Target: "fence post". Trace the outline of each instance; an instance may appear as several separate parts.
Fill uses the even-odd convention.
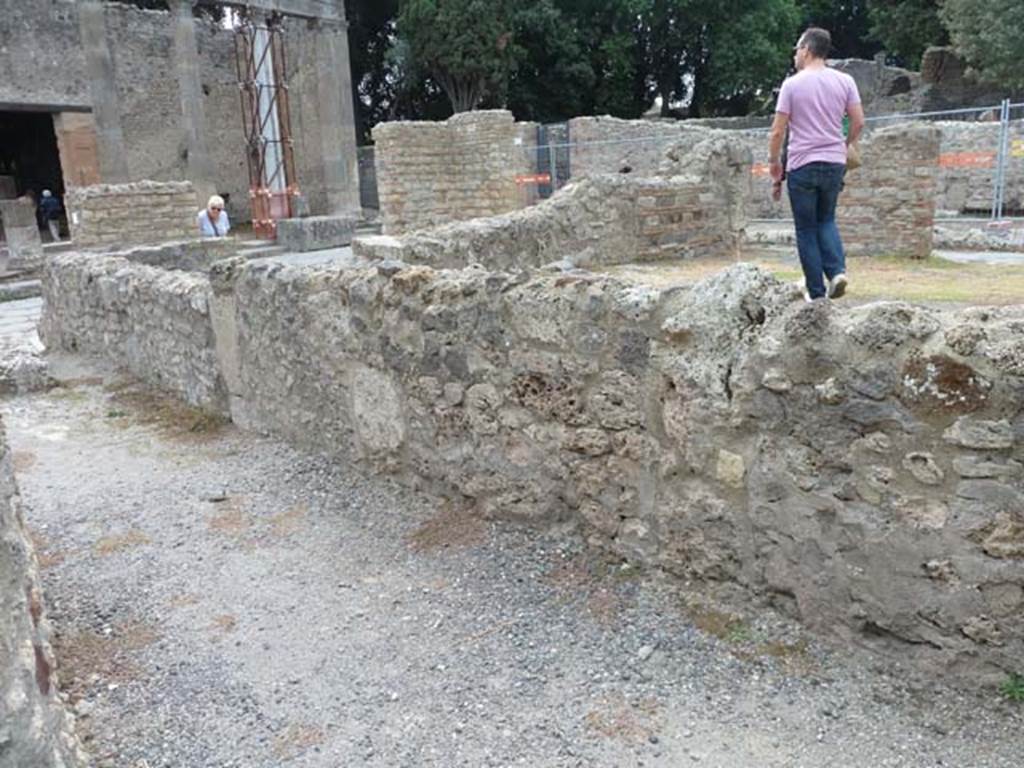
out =
[[[555,149],[551,146],[550,135],[549,133],[547,147],[547,152],[550,178],[549,185],[552,195],[558,190],[558,178]]]
[[[1003,212],[1003,205],[1005,197],[1005,176],[1008,148],[1010,106],[1010,98],[1003,100],[1000,106],[1000,118],[999,143],[997,153],[997,161],[994,182],[992,213],[992,222],[1001,220]]]

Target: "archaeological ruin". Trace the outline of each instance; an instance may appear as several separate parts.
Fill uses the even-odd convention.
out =
[[[939,308],[891,301],[845,305],[803,302],[798,288],[743,260],[749,222],[779,215],[766,193],[764,134],[706,126],[582,116],[570,122],[565,153],[573,180],[543,200],[523,187],[537,172],[537,127],[500,110],[465,113],[440,123],[384,123],[374,130],[381,230],[355,232],[360,213],[344,15],[341,5],[310,0],[262,0],[249,5],[272,13],[290,57],[290,107],[294,165],[282,190],[249,176],[232,32],[193,16],[190,0],[174,0],[171,14],[85,0],[0,5],[29,32],[0,51],[0,66],[18,76],[0,82],[0,117],[16,122],[30,114],[50,120],[69,216],[72,247],[44,255],[29,207],[11,194],[0,206],[12,258],[41,270],[43,310],[39,333],[48,351],[100,358],[202,410],[471,506],[479,516],[540,527],[571,522],[595,548],[696,583],[727,583],[839,643],[861,646],[945,680],[992,683],[1019,669],[1024,643],[1024,306]],[[942,162],[991,144],[991,124],[912,122],[876,128],[864,140],[865,167],[849,177],[839,220],[852,256],[925,258],[932,252],[936,212],[969,209],[990,192],[972,166]],[[0,469],[0,531],[8,557],[0,561],[0,649],[16,662],[0,670],[0,698],[16,702],[13,729],[0,725],[0,747],[33,765],[72,766],[81,758],[57,693],[37,574],[5,443]],[[288,209],[272,223],[278,243],[195,239],[195,215],[211,192],[220,193],[237,221],[255,219],[260,192]],[[725,271],[667,288],[608,274],[610,266],[732,259]]]

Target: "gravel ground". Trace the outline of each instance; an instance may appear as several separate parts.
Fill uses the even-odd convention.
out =
[[[527,531],[508,524],[485,523],[445,502],[275,442],[206,421],[180,407],[91,373],[52,391],[5,401],[4,410],[29,525],[37,535],[50,615],[58,629],[60,672],[97,765],[121,768],[413,766],[865,766],[1020,766],[1024,707],[1001,699],[995,690],[959,691],[930,687],[877,659],[824,648],[764,610],[736,616],[674,582],[589,554],[573,530]]]

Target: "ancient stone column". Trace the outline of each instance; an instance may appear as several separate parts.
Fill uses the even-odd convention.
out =
[[[346,21],[317,20],[316,25],[316,69],[325,189],[329,215],[358,216],[361,211],[353,97]]]
[[[199,58],[193,11],[194,0],[170,0],[174,38],[174,58],[181,108],[182,125],[187,149],[187,177],[195,187],[199,206],[204,205],[209,196],[216,192],[216,175],[210,157],[205,135],[205,115]]]
[[[43,254],[42,243],[36,217],[35,205],[30,198],[23,197],[15,199],[0,200],[0,218],[2,218],[9,254],[9,261],[5,268],[16,271],[20,271],[38,267],[42,262]]]
[[[101,173],[103,181],[110,184],[129,181],[129,174],[123,137],[114,63],[108,42],[105,18],[104,3],[94,0],[81,0],[77,5],[80,30],[92,100]]]

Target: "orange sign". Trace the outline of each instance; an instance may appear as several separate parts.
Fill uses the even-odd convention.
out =
[[[751,168],[752,175],[757,176],[770,176],[770,165],[763,163],[754,163]]]
[[[515,182],[520,185],[529,184],[549,184],[551,181],[551,175],[544,173],[546,174],[524,175],[515,177]]]
[[[987,168],[993,167],[996,155],[994,152],[961,152],[957,153],[949,153],[940,155],[939,160],[940,167],[964,167]]]

